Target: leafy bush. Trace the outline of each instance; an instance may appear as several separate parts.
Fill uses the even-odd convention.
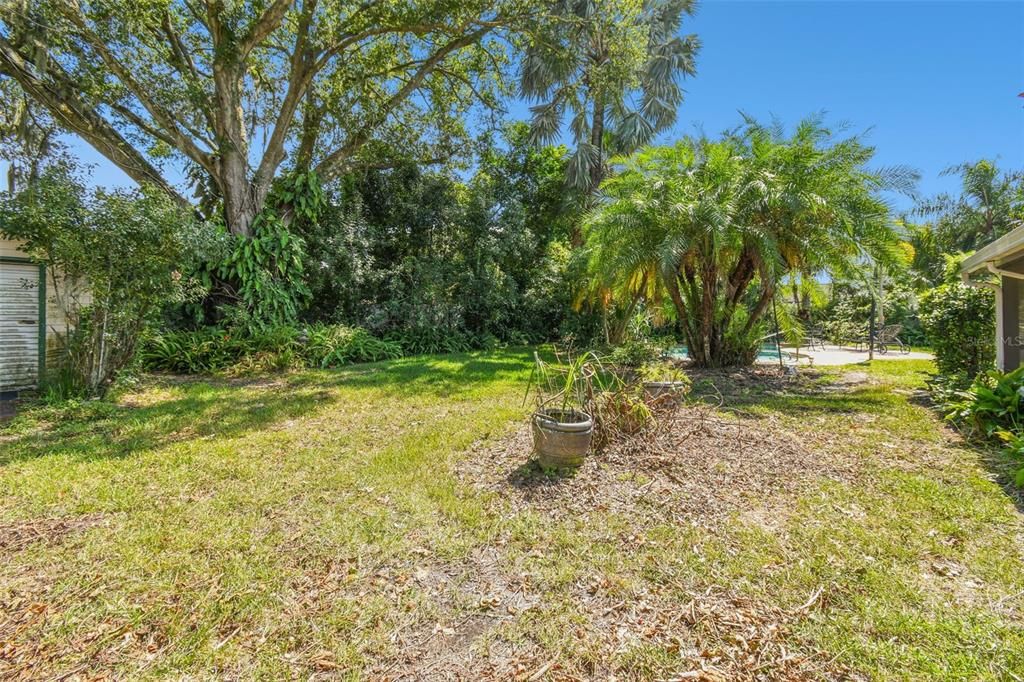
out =
[[[134,359],[138,337],[168,304],[196,300],[206,293],[199,282],[182,273],[194,272],[202,261],[218,257],[224,248],[223,235],[208,225],[196,222],[192,216],[157,190],[88,190],[71,166],[56,165],[21,193],[0,198],[0,233],[24,241],[24,248],[31,258],[47,267],[53,297],[69,327],[61,340],[62,357],[47,391],[64,396],[103,394],[116,374]]]
[[[1024,366],[1006,374],[995,370],[983,373],[973,383],[969,389],[957,393],[958,398],[947,405],[949,411],[948,418],[967,424],[975,431],[987,437],[995,437],[1002,432],[1024,433]]]
[[[648,338],[633,338],[627,340],[613,349],[608,356],[608,361],[615,365],[637,368],[660,359],[663,349]]]
[[[304,356],[310,365],[326,368],[352,363],[373,362],[401,357],[403,353],[402,347],[397,343],[375,337],[364,329],[357,327],[347,327],[339,325],[315,325],[309,329],[308,340],[304,348]]]
[[[503,343],[542,342],[555,337],[572,304],[573,286],[568,271],[572,253],[567,241],[581,215],[563,182],[567,155],[564,147],[538,147],[530,142],[528,127],[520,124],[507,129],[504,144],[491,134],[480,140],[477,170],[467,178],[450,172],[434,172],[410,163],[383,170],[364,170],[347,174],[331,185],[318,219],[297,218],[289,227],[306,242],[303,276],[313,294],[299,319],[350,324],[400,343],[407,354],[458,352]]]
[[[686,385],[684,390],[688,390],[690,385],[690,379],[686,374],[676,363],[665,361],[653,362],[645,365],[640,368],[639,373],[640,378],[644,381],[651,382],[674,382]]]
[[[145,368],[153,370],[192,374],[220,371],[237,363],[245,356],[256,352],[254,345],[247,341],[235,337],[231,332],[217,328],[208,328],[194,331],[175,331],[151,336],[144,340],[140,352],[140,358]]]
[[[239,371],[270,371],[301,367],[329,368],[351,363],[372,362],[401,357],[402,351],[397,344],[374,337],[364,329],[335,325],[317,324],[303,331],[291,326],[278,326],[260,330],[227,330],[219,328],[209,328],[193,331],[174,331],[150,337],[144,342],[141,354],[143,365],[150,370],[186,373],[206,373],[233,369]]]
[[[311,295],[303,279],[304,242],[301,237],[292,234],[278,217],[266,211],[258,217],[253,226],[252,237],[238,236],[228,257],[220,263],[217,274],[223,281],[233,284],[238,304],[255,327],[274,327],[294,322]]]
[[[386,336],[388,341],[398,345],[405,355],[418,355],[467,352],[479,346],[479,339],[465,331],[432,326],[417,326],[400,329],[392,332]]]
[[[968,384],[976,377],[993,366],[995,358],[995,311],[994,294],[991,290],[969,287],[961,283],[950,283],[927,291],[921,298],[921,318],[925,332],[935,353],[937,367],[940,373],[962,384]]]
[[[994,370],[981,374],[967,390],[955,392],[945,404],[948,419],[968,427],[970,434],[1001,442],[1005,452],[1019,464],[1024,464],[1024,366],[1005,374]],[[1024,466],[1016,471],[1016,484],[1024,488]]]

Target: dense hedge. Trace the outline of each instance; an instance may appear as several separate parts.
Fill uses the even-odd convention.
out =
[[[987,289],[969,287],[961,283],[950,283],[927,291],[921,298],[921,320],[936,357],[936,364],[940,374],[968,383],[981,373],[993,367],[995,358],[995,305],[993,292]]]

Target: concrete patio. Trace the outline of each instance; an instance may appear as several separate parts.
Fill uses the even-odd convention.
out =
[[[863,362],[869,360],[869,354],[866,348],[859,350],[849,346],[842,347],[828,344],[823,348],[809,349],[802,346],[799,350],[798,361],[800,365],[826,366],[852,364]],[[877,352],[873,355],[875,360],[903,360],[914,359],[929,360],[933,359],[933,355],[927,352],[913,351],[906,353],[899,352],[898,348],[891,348],[888,352],[883,354]],[[789,362],[796,353],[797,349],[791,346],[782,345],[783,354],[789,354]]]

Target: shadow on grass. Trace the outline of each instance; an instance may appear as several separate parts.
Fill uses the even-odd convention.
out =
[[[290,386],[316,385],[341,387],[346,389],[379,391],[390,397],[408,397],[427,396],[443,398],[457,397],[463,393],[471,393],[497,381],[509,379],[527,379],[533,358],[531,349],[522,348],[492,353],[485,352],[462,354],[409,357],[382,363],[352,366],[331,371],[304,373],[289,381]]]
[[[231,437],[306,413],[332,400],[331,394],[325,391],[243,393],[196,382],[182,388],[186,395],[142,407],[115,405],[72,412],[53,424],[44,424],[42,428],[7,437],[0,452],[0,466],[33,458],[56,455],[83,461],[126,457],[170,443],[212,436]]]
[[[180,395],[145,406],[132,406],[129,394],[126,403],[88,402],[76,407],[30,409],[26,416],[40,425],[0,430],[0,466],[50,455],[66,456],[79,461],[121,458],[176,442],[209,437],[235,437],[323,409],[341,400],[397,400],[419,397],[450,398],[484,389],[494,381],[526,377],[532,355],[528,348],[492,354],[483,353],[409,358],[389,362],[352,366],[337,370],[320,370],[237,379],[209,377],[155,377],[155,386],[172,388]]]

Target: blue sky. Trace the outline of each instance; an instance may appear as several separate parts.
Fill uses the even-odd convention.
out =
[[[687,96],[675,128],[662,137],[667,141],[700,128],[712,135],[739,122],[739,109],[765,119],[774,114],[789,124],[813,112],[826,111],[830,122],[848,122],[856,132],[871,129],[867,140],[878,148],[878,165],[905,164],[922,172],[921,192],[926,195],[957,188],[955,179],[938,177],[941,169],[966,160],[997,157],[1005,168],[1024,168],[1024,99],[1016,96],[1024,90],[1024,0],[985,1],[797,0],[705,0],[683,31],[697,33],[703,42],[697,77],[686,82]],[[94,183],[109,186],[131,184],[125,176],[82,143],[73,143],[73,150],[84,162],[96,164]],[[900,208],[910,202],[897,199]]]
[[[1024,90],[1024,0],[995,2],[959,1],[707,0],[683,31],[697,33],[703,42],[697,77],[687,82],[688,95],[669,140],[700,125],[710,135],[738,122],[737,109],[765,118],[774,114],[788,124],[816,111],[826,110],[829,121],[850,123],[855,131],[870,129],[868,141],[876,147],[879,165],[906,164],[922,172],[920,191],[927,195],[958,187],[955,179],[938,177],[943,168],[968,160],[999,157],[1002,167],[1024,168],[1024,99],[1016,96]]]

